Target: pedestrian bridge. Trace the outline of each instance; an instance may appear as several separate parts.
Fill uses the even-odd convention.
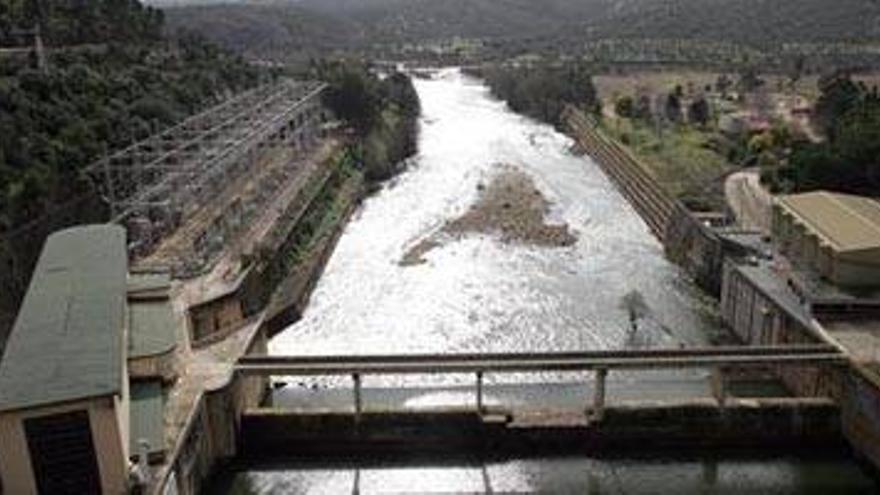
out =
[[[414,447],[447,450],[500,449],[535,452],[548,448],[566,450],[605,447],[638,447],[648,441],[653,446],[761,447],[828,444],[840,440],[838,408],[831,399],[820,397],[794,397],[790,394],[755,397],[732,396],[727,385],[733,377],[745,375],[771,376],[786,368],[836,367],[846,365],[847,357],[831,345],[782,345],[539,353],[381,355],[365,356],[245,356],[234,367],[239,375],[264,377],[345,376],[352,378],[351,406],[342,410],[270,407],[247,409],[242,418],[241,443],[244,455],[331,454],[404,450]],[[362,382],[366,375],[473,375],[473,406],[410,410],[394,407],[364,407]],[[569,373],[581,380],[588,376],[581,409],[563,411],[546,404],[532,404],[524,409],[485,404],[485,376],[546,372]],[[711,396],[685,399],[615,402],[606,402],[606,383],[610,373],[646,370],[705,369],[711,372]]]

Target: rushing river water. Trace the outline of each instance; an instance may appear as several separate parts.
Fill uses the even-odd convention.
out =
[[[620,348],[635,338],[641,345],[691,345],[706,342],[708,330],[715,326],[679,270],[664,259],[661,247],[635,213],[594,163],[569,152],[572,141],[552,128],[512,114],[477,81],[447,71],[436,79],[415,81],[424,108],[419,152],[404,173],[377,195],[370,198],[348,226],[335,251],[301,321],[273,339],[272,353],[343,354],[437,352],[548,351]],[[478,197],[478,185],[487,183],[502,163],[513,165],[528,173],[551,204],[550,223],[566,222],[579,238],[573,247],[552,248],[502,243],[492,236],[471,235],[428,252],[424,265],[402,266],[398,263],[409,248],[464,212]],[[654,325],[643,335],[631,336],[628,312],[623,297],[637,291],[667,332]]]
[[[279,334],[270,344],[271,353],[303,355],[547,351],[702,345],[716,338],[719,326],[712,310],[677,269],[664,259],[660,244],[595,164],[570,152],[571,141],[553,129],[509,112],[480,82],[449,69],[415,83],[423,106],[419,154],[411,160],[408,170],[367,201],[347,227],[301,321]],[[230,470],[221,479],[219,491],[229,494],[435,492],[668,493],[871,493],[874,487],[854,464],[837,454],[804,457],[768,458],[714,454],[696,458],[661,455],[640,459],[599,460],[582,457],[533,460],[446,459],[384,464],[365,460],[329,463],[287,463]],[[549,223],[566,223],[579,239],[573,246],[556,248],[503,243],[490,235],[471,235],[451,240],[425,254],[426,262],[412,267],[399,264],[406,251],[467,210],[503,163],[528,173],[551,206]],[[366,402],[418,407],[471,402],[470,377],[448,377],[429,381],[388,378],[368,378]],[[487,402],[583,407],[583,392],[570,376],[534,376],[526,377],[491,377]],[[705,393],[704,373],[694,372],[628,377],[624,387],[609,386],[610,398],[690,396]],[[275,401],[300,406],[349,407],[351,392],[340,380],[293,381],[275,393]],[[518,387],[510,381],[552,382],[551,386]],[[640,318],[635,332],[630,321],[633,300]]]

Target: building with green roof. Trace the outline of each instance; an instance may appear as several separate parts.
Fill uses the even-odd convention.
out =
[[[150,456],[163,452],[161,385],[174,379],[175,322],[168,294],[170,280],[167,274],[129,275],[125,229],[116,225],[87,225],[58,231],[47,238],[0,363],[0,479],[5,493],[24,494],[86,493],[127,494],[131,460],[139,443],[148,443]],[[139,370],[135,377],[130,373],[129,362]]]

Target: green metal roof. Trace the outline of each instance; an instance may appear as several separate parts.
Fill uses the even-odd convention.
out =
[[[127,262],[125,229],[114,225],[93,225],[76,227],[57,232],[48,237],[7,344],[0,366],[0,410],[19,409],[119,393],[122,385],[123,343],[125,319]]]
[[[129,274],[128,285],[128,291],[130,296],[145,292],[161,292],[168,291],[172,285],[169,272],[137,272]]]
[[[132,299],[129,303],[129,358],[136,358],[159,355],[174,349],[176,343],[175,334],[175,322],[169,300],[158,299],[141,301]]]
[[[151,381],[147,382],[132,382],[130,390],[130,434],[129,439],[131,455],[139,455],[141,451],[140,440],[145,440],[149,443],[148,456],[150,457],[163,453],[165,449],[163,424],[164,404],[161,381]]]

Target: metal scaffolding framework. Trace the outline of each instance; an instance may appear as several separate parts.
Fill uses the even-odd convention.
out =
[[[318,123],[327,119],[319,97],[326,86],[321,83],[284,80],[248,91],[164,131],[112,154],[90,166],[87,171],[111,208],[112,221],[128,225],[130,242],[133,251],[142,255],[150,250],[159,239],[174,231],[186,218],[205,204],[227,184],[253,167],[265,148],[281,145],[303,146],[314,139]]]

